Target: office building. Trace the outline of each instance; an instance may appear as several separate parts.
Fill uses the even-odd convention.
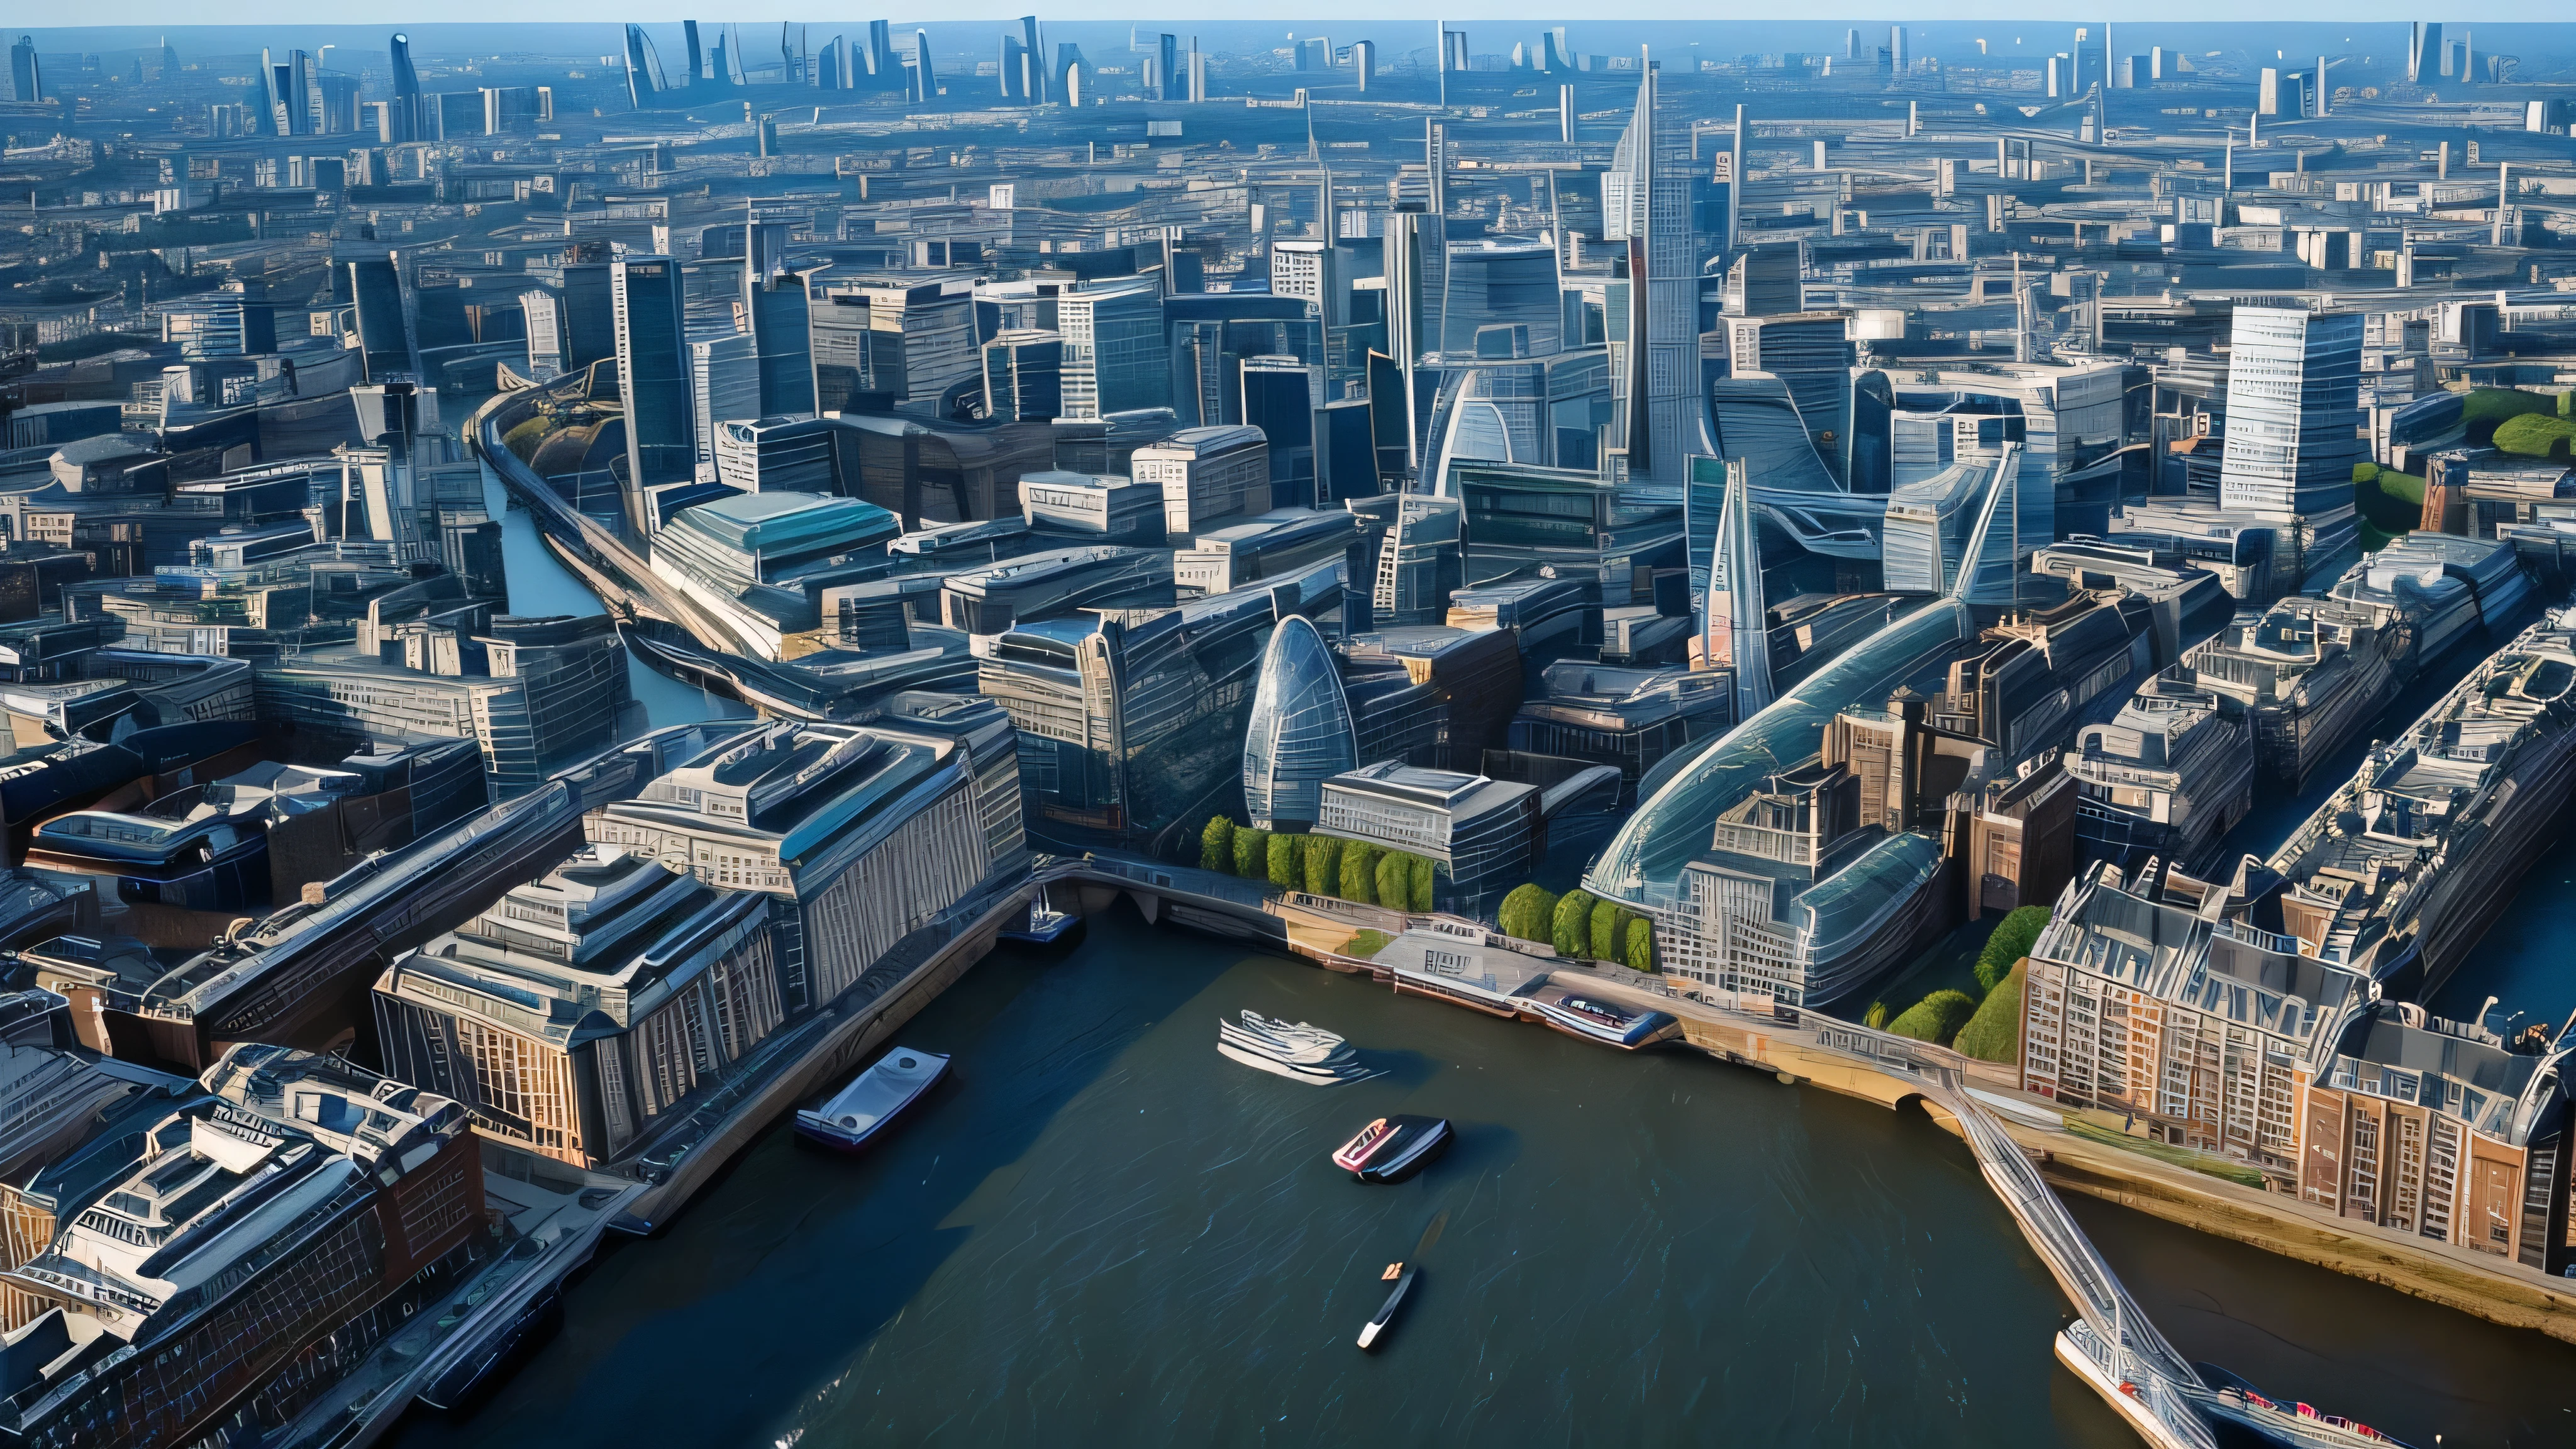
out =
[[[1720,732],[1734,722],[1731,682],[1724,670],[1643,669],[1561,660],[1541,670],[1542,695],[1521,705],[1509,724],[1509,748],[1516,752],[1577,760],[1619,769],[1624,793],[1632,800],[1642,778],[1675,751]]]
[[[849,992],[898,945],[1024,862],[996,858],[987,807],[1017,795],[1016,773],[996,759],[977,759],[977,740],[990,751],[1012,748],[1003,731],[909,730],[892,721],[866,727],[782,722],[764,723],[714,744],[648,783],[634,799],[608,805],[585,819],[585,834],[595,848],[623,850],[724,892],[765,892],[772,900],[775,977],[789,1018],[805,1016]]]
[[[1161,486],[1125,477],[1058,470],[1043,470],[1022,474],[1018,484],[1024,519],[1035,532],[1106,543],[1153,544],[1162,542],[1165,511]]]
[[[743,277],[743,316],[757,356],[758,416],[811,414],[816,411],[815,381],[810,341],[808,293],[805,278],[787,267],[786,254],[790,228],[782,223],[753,223],[746,226]]]
[[[208,1097],[180,1106],[148,1130],[132,1169],[5,1279],[51,1305],[6,1344],[18,1388],[9,1429],[22,1443],[139,1446],[188,1442],[220,1433],[252,1394],[265,1421],[282,1425],[335,1388],[354,1365],[353,1347],[377,1344],[421,1310],[435,1311],[500,1246],[486,1230],[480,1149],[463,1110],[453,1101],[376,1077],[337,1058],[246,1044],[232,1048],[203,1078]],[[254,1197],[270,1210],[244,1212]]]
[[[1131,277],[1079,283],[1057,297],[1057,329],[1062,337],[1062,417],[1093,419],[1137,409],[1169,406],[1171,365],[1164,341],[1160,285],[1150,277]]]
[[[1322,783],[1357,767],[1357,736],[1334,657],[1309,619],[1294,615],[1280,621],[1265,650],[1247,726],[1242,766],[1246,816],[1255,828],[1278,831],[1309,830],[1320,816]]]
[[[376,1026],[392,1073],[463,1103],[481,1128],[546,1156],[603,1169],[651,1145],[655,1128],[679,1117],[748,1068],[757,1048],[787,1023],[772,917],[780,902],[764,891],[714,888],[695,874],[613,846],[588,845],[536,881],[513,888],[466,924],[395,960],[374,988]]]
[[[2205,875],[2215,866],[2224,834],[2251,811],[2256,770],[2251,731],[2242,712],[2223,709],[2220,697],[2159,676],[2140,688],[2110,722],[2080,728],[2065,766],[2079,784],[2076,835],[2082,861],[2107,861],[2131,875],[2159,859],[2189,874]]]
[[[610,262],[620,394],[626,415],[627,494],[639,501],[644,487],[693,479],[697,471],[693,366],[683,318],[683,299],[679,263],[667,256],[630,256]],[[639,533],[651,532],[640,517],[632,519]]]
[[[552,772],[605,749],[619,737],[620,714],[630,700],[625,656],[609,616],[518,618],[506,615],[491,619],[487,631],[466,634],[452,627],[407,629],[403,638],[386,640],[409,662],[389,662],[378,648],[324,648],[257,662],[255,677],[257,712],[262,719],[292,720],[300,729],[379,740],[472,739],[482,750],[484,775],[497,799],[535,790]]]
[[[835,448],[840,431],[825,421],[809,417],[771,416],[722,422],[713,429],[715,481],[744,493],[783,492],[829,495],[840,492]]]
[[[785,635],[816,629],[819,615],[807,584],[850,565],[882,561],[884,545],[901,531],[891,513],[858,499],[796,492],[764,492],[717,499],[680,510],[652,539],[649,553],[655,570],[732,629],[750,650],[770,660],[781,657]]]
[[[1508,890],[1530,877],[1543,842],[1538,790],[1526,784],[1493,780],[1482,775],[1384,761],[1328,777],[1321,782],[1315,833],[1364,842],[1379,848],[1425,856],[1433,862],[1433,908],[1477,915],[1489,911]]]
[[[1634,114],[1602,179],[1604,238],[1630,244],[1632,263],[1642,253],[1644,337],[1625,352],[1631,397],[1640,400],[1634,411],[1643,424],[1626,439],[1629,472],[1671,486],[1682,482],[1686,454],[1703,450],[1699,427],[1698,296],[1700,263],[1690,201],[1692,147],[1686,123],[1659,101],[1659,71],[1648,61],[1638,89]]]
[[[694,482],[716,480],[716,433],[719,425],[730,420],[759,418],[760,363],[753,338],[745,333],[729,332],[720,335],[692,337],[687,344]]]
[[[897,404],[937,404],[953,387],[976,380],[980,364],[971,281],[964,279],[886,277],[837,278],[826,272],[811,277],[810,331],[816,409],[829,413],[871,403],[874,409]]]
[[[2226,430],[2219,504],[2222,510],[2264,517],[2330,515],[2352,506],[2352,465],[2368,459],[2356,433],[2361,421],[2358,402],[2361,337],[2361,316],[2242,306],[2234,311],[2230,342]]]
[[[1186,427],[1160,441],[1137,449],[1130,460],[1135,483],[1157,490],[1162,502],[1164,530],[1173,537],[1195,533],[1215,522],[1266,511],[1273,505],[1272,473],[1266,438],[1257,427]]]
[[[938,622],[972,636],[999,635],[1022,623],[1068,616],[1084,611],[1168,608],[1177,602],[1172,554],[1156,549],[1095,545],[1025,553],[981,567],[968,567],[946,576],[937,586]]]
[[[1062,337],[1049,329],[1013,328],[998,333],[984,345],[982,356],[987,418],[1000,421],[1048,421],[1062,413]]]
[[[1273,578],[1301,573],[1317,563],[1349,560],[1358,541],[1358,527],[1349,512],[1287,508],[1247,516],[1196,532],[1172,557],[1175,582],[1183,597],[1222,593]]]

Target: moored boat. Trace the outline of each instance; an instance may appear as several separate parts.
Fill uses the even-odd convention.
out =
[[[797,1112],[794,1126],[799,1137],[842,1152],[859,1152],[944,1076],[951,1062],[948,1056],[896,1047],[816,1109]]]
[[[1682,1035],[1680,1020],[1662,1011],[1622,1006],[1596,994],[1584,994],[1548,981],[1525,993],[1520,999],[1542,1023],[1573,1036],[1635,1051]]]
[[[997,933],[998,940],[1051,953],[1065,951],[1080,943],[1085,933],[1085,919],[1081,916],[1052,908],[1043,889],[1029,901],[1027,918],[1020,924],[1004,928]]]
[[[1389,1265],[1381,1280],[1393,1283],[1390,1294],[1377,1312],[1358,1335],[1357,1346],[1373,1353],[1388,1330],[1417,1277],[1418,1269],[1400,1261]]]
[[[1332,1155],[1332,1162],[1362,1182],[1392,1183],[1404,1181],[1447,1150],[1453,1135],[1448,1119],[1419,1116],[1401,1115],[1376,1118]]]

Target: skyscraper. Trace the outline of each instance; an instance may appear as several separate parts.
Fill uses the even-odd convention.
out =
[[[12,99],[22,102],[40,101],[45,98],[38,55],[32,36],[22,34],[11,48],[11,71]]]
[[[1281,619],[1264,651],[1243,747],[1242,778],[1248,819],[1258,829],[1302,831],[1319,819],[1322,782],[1357,767],[1355,729],[1334,658],[1313,624],[1300,614]]]
[[[2233,316],[2220,496],[2221,508],[2270,516],[2319,514],[2352,507],[2352,465],[2363,458],[2363,446],[2356,437],[2363,319],[2359,314],[2313,314],[2303,310],[2239,306]]]
[[[398,267],[390,255],[382,258],[362,258],[349,261],[350,292],[359,336],[363,374],[369,382],[381,382],[396,374],[411,375],[417,372]]]
[[[1634,116],[1602,181],[1605,239],[1628,244],[1630,277],[1643,279],[1643,345],[1629,347],[1631,415],[1627,457],[1631,476],[1677,485],[1682,481],[1686,454],[1705,449],[1698,424],[1698,299],[1700,260],[1691,220],[1689,134],[1658,106],[1658,68],[1650,61],[1640,81]]]
[[[1713,540],[1703,639],[1704,657],[1709,665],[1734,670],[1735,720],[1745,720],[1771,702],[1772,694],[1759,540],[1749,489],[1749,471],[1742,460],[1728,460],[1723,505]]]
[[[2419,22],[2412,23],[2406,61],[2407,78],[2408,84],[2422,84],[2426,73],[2426,61],[2430,57],[2438,70],[2442,45],[2441,25],[2437,22]]]
[[[692,394],[685,335],[680,267],[670,256],[621,257],[609,263],[616,325],[620,395],[625,409],[629,512],[639,537],[649,532],[641,511],[642,490],[653,485],[691,479],[695,470]]]
[[[804,277],[787,269],[785,260],[790,228],[781,223],[755,223],[745,228],[744,313],[757,352],[759,375],[759,416],[810,414],[816,410],[808,320],[808,298]]]
[[[626,81],[631,105],[642,108],[645,97],[656,94],[668,88],[656,51],[649,37],[639,25],[629,24],[626,28]]]

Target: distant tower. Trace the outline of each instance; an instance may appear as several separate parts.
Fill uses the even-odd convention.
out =
[[[926,30],[916,30],[914,50],[914,100],[925,104],[937,97],[938,89],[932,64],[929,54]]]
[[[391,37],[390,48],[394,98],[393,102],[394,134],[391,139],[398,142],[416,140],[420,134],[420,115],[423,93],[417,73],[409,54],[407,33],[397,32]]]

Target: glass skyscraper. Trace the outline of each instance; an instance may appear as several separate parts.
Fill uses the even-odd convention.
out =
[[[1309,828],[1319,817],[1321,782],[1357,767],[1355,729],[1333,657],[1312,622],[1295,615],[1282,619],[1266,646],[1249,719],[1243,753],[1243,787],[1248,817],[1256,828],[1273,830]]]
[[[2220,496],[2221,509],[2273,516],[2322,514],[2352,507],[2352,465],[2363,458],[2358,398],[2363,318],[2358,314],[2314,314],[2299,310],[2239,306],[2233,316]]]
[[[630,491],[654,484],[690,480],[695,474],[692,392],[686,344],[679,265],[669,257],[628,257],[611,262],[620,391],[625,410]]]

